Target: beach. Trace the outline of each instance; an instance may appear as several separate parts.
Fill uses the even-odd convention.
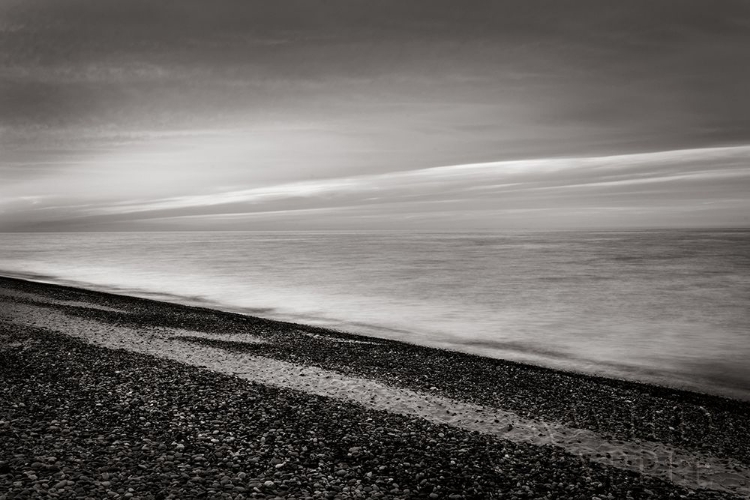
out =
[[[747,498],[750,494],[750,405],[747,401],[564,371],[239,314],[16,279],[0,278],[0,498],[587,498]]]
[[[500,233],[308,233],[302,232],[26,233],[0,239],[0,275],[201,307],[314,326],[414,344],[610,378],[618,378],[750,400],[750,345],[746,339],[750,324],[746,306],[750,301],[750,261],[741,249],[750,247],[750,231],[681,231]]]

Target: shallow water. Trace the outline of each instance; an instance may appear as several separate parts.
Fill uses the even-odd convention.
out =
[[[750,398],[750,231],[648,231],[644,232],[571,232],[488,234],[330,233],[261,233],[245,232],[0,234],[0,273],[236,311],[561,368],[704,390]]]

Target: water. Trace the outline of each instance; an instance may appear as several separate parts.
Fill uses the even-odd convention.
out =
[[[31,277],[43,280],[252,314],[571,370],[696,389],[750,399],[750,231],[649,231],[641,232],[570,232],[491,234],[330,233],[270,233],[244,232],[0,234],[0,274]]]

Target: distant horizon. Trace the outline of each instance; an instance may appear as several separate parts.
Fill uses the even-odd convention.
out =
[[[330,229],[300,229],[296,230],[282,229],[197,229],[187,230],[183,229],[163,230],[75,230],[61,231],[57,230],[21,231],[0,231],[0,234],[75,234],[114,233],[118,234],[127,233],[139,234],[146,233],[202,233],[206,232],[215,233],[325,233],[348,234],[371,233],[399,233],[422,234],[491,234],[514,233],[561,233],[584,232],[618,233],[623,232],[658,232],[681,231],[709,231],[713,232],[726,231],[750,231],[750,226],[707,226],[701,227],[696,226],[692,227],[625,227],[616,229],[587,227],[583,228],[548,229],[488,229],[462,230],[458,229],[450,230],[404,229]]]

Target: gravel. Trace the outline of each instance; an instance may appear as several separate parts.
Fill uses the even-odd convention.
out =
[[[443,395],[454,399],[497,407],[514,412],[524,417],[556,422],[572,427],[592,430],[610,439],[657,441],[715,456],[729,458],[750,466],[750,402],[644,384],[584,375],[380,339],[375,339],[322,329],[206,309],[190,307],[64,287],[0,278],[0,286],[33,293],[41,293],[59,300],[77,300],[128,311],[119,313],[82,307],[64,307],[66,313],[130,327],[152,326],[241,335],[249,334],[266,339],[266,343],[251,343],[188,337],[183,340],[339,371],[346,374],[379,380],[394,385]]]
[[[591,499],[658,498],[733,498],[729,495],[706,491],[690,492],[669,483],[585,461],[556,448],[517,444],[486,436],[290,390],[267,387],[190,366],[125,351],[95,347],[68,336],[0,322],[0,498],[556,498]]]

